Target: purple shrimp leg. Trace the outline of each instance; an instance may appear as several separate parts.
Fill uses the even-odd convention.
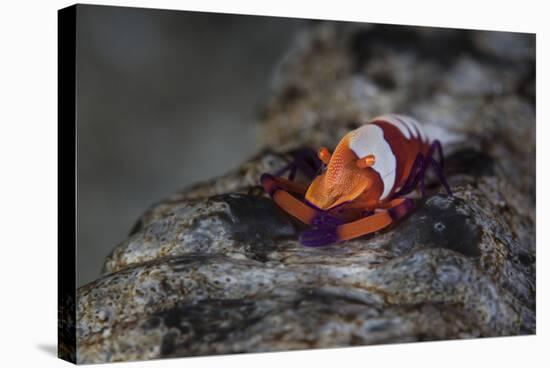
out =
[[[440,181],[446,190],[449,196],[452,196],[452,192],[444,174],[443,170],[444,166],[444,158],[441,144],[439,140],[434,140],[429,149],[428,154],[426,157],[427,162],[425,166],[425,171],[429,166],[433,167],[433,168]],[[440,159],[439,163],[432,157],[437,149],[437,151]]]
[[[442,170],[444,169],[444,158],[443,153],[442,146],[439,140],[434,140],[431,145],[430,148],[431,153],[428,154],[428,157],[432,157],[434,151],[437,150],[439,157],[439,165]]]
[[[332,244],[338,241],[337,228],[345,222],[339,218],[328,213],[320,210],[310,203],[306,201],[306,204],[318,211],[313,219],[312,218],[311,228],[303,231],[300,236],[300,243],[305,246],[312,247],[318,247]]]
[[[429,167],[433,167],[436,174],[441,182],[445,188],[449,196],[452,196],[452,192],[444,174],[443,171],[444,160],[441,143],[438,140],[434,140],[430,146],[427,154],[424,158],[423,166],[419,174],[420,180],[420,187],[423,197],[425,197],[425,178],[426,172]],[[439,164],[433,157],[436,150],[437,150],[440,160]]]
[[[316,176],[321,166],[321,163],[316,153],[311,149],[307,148],[303,148],[292,152],[291,154],[293,157],[293,161],[274,174],[276,176],[280,176],[289,171],[288,180],[294,180],[295,177],[298,170],[300,170],[308,177],[312,179]]]
[[[329,245],[338,242],[339,238],[337,232],[337,227],[327,227],[325,228],[314,228],[306,230],[302,232],[299,239],[301,244],[308,247],[320,247]]]
[[[420,182],[420,189],[422,194],[422,198],[426,196],[425,187],[425,178],[426,172],[429,167],[433,167],[436,174],[441,182],[445,188],[449,196],[452,196],[452,192],[443,172],[444,158],[443,156],[441,143],[437,140],[434,140],[430,146],[427,154],[424,158],[422,163],[422,167],[418,175]],[[433,157],[436,150],[437,150],[440,160],[439,164]]]
[[[449,185],[444,174],[441,166],[437,163],[433,157],[429,157],[430,163],[443,186],[444,186],[449,196],[453,195]]]
[[[423,170],[424,166],[424,158],[420,152],[416,158],[414,162],[409,175],[405,183],[400,190],[393,195],[392,198],[396,198],[401,197],[409,193],[415,189],[417,185],[420,178],[420,175]]]
[[[443,156],[441,143],[436,139],[430,146],[425,157],[419,154],[416,158],[408,178],[406,182],[401,189],[392,196],[392,198],[397,198],[409,193],[419,185],[422,197],[426,197],[425,180],[426,172],[429,166],[433,167],[439,179],[445,188],[448,194],[452,196],[452,192],[443,172],[444,158]],[[439,157],[439,163],[433,158],[434,154],[437,150]]]

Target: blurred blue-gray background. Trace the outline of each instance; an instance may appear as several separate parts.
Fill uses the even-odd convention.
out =
[[[186,185],[224,173],[254,153],[258,147],[254,123],[267,96],[272,72],[288,47],[297,31],[306,25],[306,21],[297,19],[99,6],[78,5],[77,13],[77,286],[98,278],[104,258],[114,246],[125,239],[135,220],[148,206]]]

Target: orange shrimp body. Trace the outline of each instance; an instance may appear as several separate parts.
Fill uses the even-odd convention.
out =
[[[385,115],[374,119],[345,135],[335,149],[332,155],[320,155],[326,166],[326,171],[314,179],[306,192],[305,199],[314,206],[325,211],[345,203],[352,203],[352,207],[359,207],[370,210],[385,202],[404,185],[411,172],[415,160],[418,154],[426,155],[429,148],[429,142],[422,128],[414,119],[399,115]],[[371,158],[368,163],[364,161],[367,157]]]
[[[441,145],[438,140],[431,141],[417,121],[411,117],[394,114],[388,114],[373,119],[345,135],[331,154],[327,148],[322,147],[318,153],[318,158],[322,163],[322,172],[314,178],[307,188],[291,180],[296,172],[294,167],[288,179],[268,174],[262,175],[261,181],[264,188],[278,205],[291,215],[312,227],[302,233],[300,241],[305,245],[312,246],[324,245],[354,238],[380,230],[397,221],[414,208],[413,199],[402,197],[415,189],[418,183],[424,197],[424,179],[427,167],[433,167],[448,193],[452,195],[443,173],[443,158]],[[432,157],[437,149],[440,159],[439,163]],[[295,167],[304,167],[303,163],[296,162]],[[303,195],[303,201],[298,200]]]

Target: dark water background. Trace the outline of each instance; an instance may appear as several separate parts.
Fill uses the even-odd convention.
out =
[[[306,21],[295,19],[97,6],[79,6],[77,13],[77,197],[78,204],[77,253],[77,286],[82,285],[98,277],[104,258],[116,244],[125,239],[135,220],[148,206],[186,185],[224,173],[254,153],[257,148],[255,121],[267,96],[272,72],[288,47],[296,31],[306,26]]]

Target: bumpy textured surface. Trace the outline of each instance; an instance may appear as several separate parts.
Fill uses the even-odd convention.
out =
[[[106,260],[101,278],[78,289],[77,312],[78,363],[87,363],[199,355],[266,351],[525,334],[535,333],[535,120],[534,37],[528,35],[350,24],[319,23],[297,36],[296,43],[275,74],[273,93],[262,118],[264,149],[247,163],[224,176],[184,190],[152,206],[137,222],[129,238],[115,248]],[[455,196],[447,198],[436,184],[429,187],[429,198],[416,200],[416,211],[384,232],[323,248],[305,248],[296,241],[303,227],[277,208],[260,189],[258,179],[262,172],[275,172],[288,162],[291,150],[324,145],[332,148],[345,133],[358,125],[359,121],[388,112],[409,113],[423,123],[428,132],[442,141],[446,154],[446,172]]]

